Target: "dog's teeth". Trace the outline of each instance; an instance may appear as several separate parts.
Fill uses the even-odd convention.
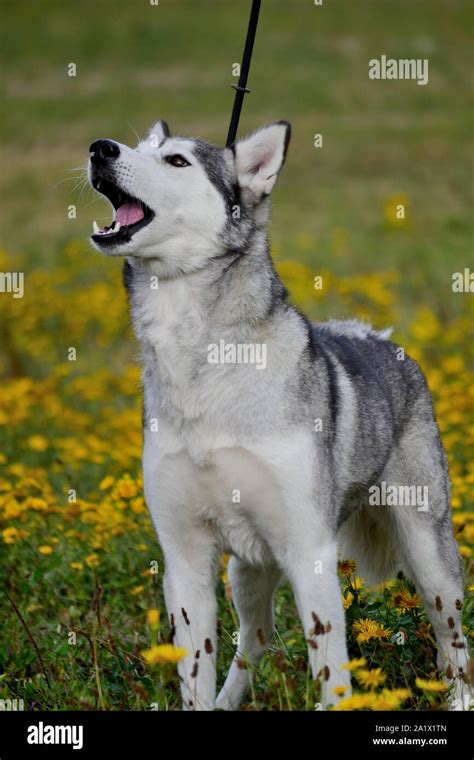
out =
[[[96,235],[101,233],[101,231],[96,221],[93,221],[93,234]]]
[[[97,189],[100,190],[101,184],[101,180],[98,180],[97,183]]]
[[[115,233],[119,231],[121,227],[121,224],[117,221],[115,221],[114,224],[114,228],[113,228]]]

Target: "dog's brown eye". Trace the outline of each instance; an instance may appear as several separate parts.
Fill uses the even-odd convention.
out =
[[[191,164],[182,156],[178,154],[167,156],[164,158],[167,162],[176,167],[185,167]]]

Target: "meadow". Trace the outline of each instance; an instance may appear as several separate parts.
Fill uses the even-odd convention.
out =
[[[20,0],[3,8],[1,58],[6,106],[0,129],[2,142],[0,272],[24,272],[24,298],[0,292],[0,611],[0,699],[24,699],[25,709],[84,710],[180,710],[176,661],[180,655],[170,643],[162,592],[163,562],[142,495],[140,377],[138,350],[130,331],[120,263],[100,257],[88,243],[92,219],[110,219],[107,205],[81,184],[88,146],[96,136],[109,136],[132,145],[160,117],[178,132],[224,143],[232,101],[232,63],[240,59],[249,3],[162,2],[157,6],[102,1],[99,24],[94,1],[66,4],[50,0],[39,5]],[[275,119],[286,118],[293,123],[293,141],[274,201],[271,250],[292,301],[314,319],[359,317],[380,328],[393,324],[395,342],[420,362],[430,386],[451,470],[453,523],[466,573],[465,631],[472,643],[474,511],[474,386],[472,374],[473,295],[452,290],[452,275],[472,265],[472,202],[468,78],[470,56],[468,3],[463,0],[341,2],[338,6],[274,0],[264,4],[240,135]],[[340,709],[445,710],[447,693],[436,669],[436,645],[416,590],[403,575],[369,589],[349,556],[339,565],[355,694]],[[277,633],[255,677],[246,710],[317,710],[319,694],[308,673],[306,647],[291,591],[285,583],[276,598]],[[431,81],[425,88],[408,81],[372,82],[367,78],[367,60],[386,52],[395,57],[428,57]],[[219,577],[219,685],[234,654],[238,624],[223,555]],[[323,134],[323,148],[314,148],[314,134]],[[76,62],[77,77],[67,76],[70,62]]]

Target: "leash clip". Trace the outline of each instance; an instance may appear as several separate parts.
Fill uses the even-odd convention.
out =
[[[247,88],[248,87],[243,87],[238,84],[233,83],[233,84],[230,85],[230,87],[239,92],[247,93],[251,93],[251,89]]]

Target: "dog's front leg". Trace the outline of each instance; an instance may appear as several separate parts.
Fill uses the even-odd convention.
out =
[[[216,634],[217,610],[215,586],[218,554],[213,529],[198,519],[195,505],[199,499],[199,493],[193,489],[199,478],[187,457],[161,457],[153,436],[145,431],[145,442],[143,464],[145,495],[152,519],[164,554],[165,568],[163,582],[166,606],[173,633],[173,642],[176,646],[184,648],[188,653],[178,664],[184,710],[213,710],[215,705],[217,635]],[[165,438],[166,428],[161,432]]]
[[[216,656],[217,640],[216,631],[217,609],[215,591],[215,567],[213,547],[211,541],[203,541],[203,537],[195,536],[194,541],[187,546],[185,551],[182,545],[164,545],[165,563],[164,588],[166,605],[174,636],[173,643],[177,646],[186,649],[188,653],[178,664],[184,710],[213,710],[215,705],[216,673]]]
[[[313,678],[318,678],[321,684],[321,699],[322,707],[337,703],[342,695],[350,695],[350,676],[347,670],[340,668],[348,661],[345,631],[345,619],[337,573],[337,546],[335,540],[321,540],[314,536],[314,541],[309,544],[302,542],[296,550],[289,552],[289,564],[288,573],[294,592],[307,643]],[[339,689],[335,692],[336,687],[344,687],[344,691]]]

